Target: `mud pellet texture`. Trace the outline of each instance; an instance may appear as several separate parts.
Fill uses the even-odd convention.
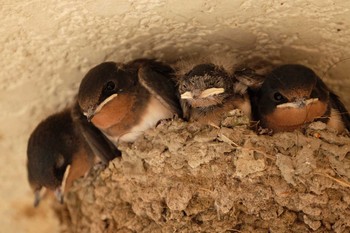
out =
[[[323,123],[317,122],[312,124],[303,132],[279,133],[272,136],[258,135],[249,129],[244,116],[237,114],[224,120],[220,128],[185,122],[179,119],[161,122],[156,128],[148,131],[133,144],[121,144],[122,158],[115,159],[106,167],[98,166],[93,169],[88,176],[77,181],[65,199],[65,213],[61,219],[64,232],[91,232],[95,233],[124,232],[268,232],[350,232],[350,138],[328,130]]]

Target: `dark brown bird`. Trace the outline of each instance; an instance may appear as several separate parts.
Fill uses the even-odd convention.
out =
[[[180,105],[176,93],[174,78],[174,72],[172,68],[166,64],[149,59],[139,59],[125,64],[110,62],[105,62],[96,66],[89,71],[83,79],[79,88],[78,101],[81,109],[85,116],[111,140],[117,146],[119,140],[132,142],[141,135],[146,130],[156,125],[160,120],[171,118],[175,115],[182,115]]]
[[[301,128],[309,123],[317,120],[325,122],[329,127],[341,132],[345,129],[350,129],[350,117],[348,112],[338,96],[331,91],[320,78],[316,75],[314,71],[307,67],[302,65],[290,64],[280,66],[269,73],[264,80],[259,88],[251,88],[251,99],[254,119],[260,122],[261,126],[271,129],[275,132],[284,131],[291,131]]]
[[[98,154],[101,158],[117,156],[121,153],[105,139],[101,132],[92,125],[84,125],[87,121],[84,116],[76,123],[77,120],[72,118],[79,118],[79,113],[75,106],[74,110],[68,109],[50,116],[41,122],[32,133],[28,141],[27,154],[27,164],[28,178],[30,185],[34,192],[35,196],[34,207],[39,204],[41,197],[40,192],[43,187],[54,192],[59,201],[63,202],[63,191],[68,190],[74,180],[84,175],[97,161],[95,155]],[[61,189],[65,186],[64,190]]]
[[[197,121],[204,124],[208,124],[218,126],[223,116],[230,111],[234,109],[241,109],[249,117],[251,112],[249,98],[246,92],[247,87],[242,85],[231,75],[223,68],[208,62],[207,64],[203,64],[197,65],[179,79],[178,84],[178,90],[180,95],[183,112],[185,118],[190,121]]]

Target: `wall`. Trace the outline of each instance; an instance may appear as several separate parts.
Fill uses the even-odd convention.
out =
[[[350,80],[348,76],[350,69],[350,60],[342,60],[350,58],[350,2],[346,0],[323,0],[297,1],[269,0],[264,1],[248,0],[224,0],[220,1],[206,0],[140,0],[136,1],[116,0],[92,0],[84,1],[64,0],[58,1],[50,0],[3,0],[0,4],[0,67],[0,146],[2,153],[2,166],[0,170],[1,187],[0,191],[1,209],[5,216],[0,218],[0,224],[6,232],[36,232],[37,224],[44,228],[43,220],[51,233],[56,223],[51,219],[52,215],[44,209],[34,211],[28,207],[33,199],[27,183],[25,166],[27,137],[41,119],[67,106],[75,95],[81,79],[88,69],[104,60],[126,61],[140,57],[154,57],[169,61],[173,61],[181,57],[192,57],[196,55],[234,55],[240,60],[254,56],[261,56],[275,62],[296,62],[309,65],[317,71],[336,92],[341,95],[349,109],[350,105]]]

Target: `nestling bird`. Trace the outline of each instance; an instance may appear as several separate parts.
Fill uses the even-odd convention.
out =
[[[182,112],[176,93],[174,78],[174,72],[171,67],[163,63],[150,59],[138,59],[125,64],[110,62],[104,62],[91,69],[84,77],[80,85],[78,96],[79,106],[86,117],[90,121],[106,135],[117,146],[119,141],[126,141],[131,142],[135,140],[146,130],[156,125],[160,120],[171,118],[176,115],[181,116]]]
[[[91,125],[86,125],[82,119],[76,123],[76,118],[79,114],[75,108],[71,109],[70,108],[52,115],[40,122],[30,136],[27,149],[27,164],[28,178],[30,185],[34,192],[35,196],[34,207],[39,204],[41,197],[41,190],[44,187],[54,192],[58,200],[61,202],[63,201],[63,192],[68,190],[74,180],[84,175],[97,161],[96,154],[103,153],[102,157],[107,157],[105,154],[111,157],[120,155],[120,152],[106,140],[100,131]],[[79,124],[84,124],[84,132],[81,131],[83,127]],[[91,148],[91,141],[95,142]]]
[[[40,190],[44,187],[55,192],[57,198],[61,201],[63,201],[61,186],[67,166],[72,163],[74,157],[81,153],[82,149],[82,139],[78,136],[72,120],[70,110],[68,109],[64,111],[50,116],[39,124],[32,133],[28,141],[27,154],[27,166],[29,183],[35,194],[34,206],[38,205],[40,201]]]
[[[251,89],[251,98],[253,114],[254,119],[260,121],[261,126],[271,129],[275,132],[284,131],[292,131],[300,128],[311,122],[318,120],[325,122],[329,127],[341,132],[345,129],[350,129],[350,117],[348,112],[338,96],[331,91],[320,78],[316,75],[314,71],[307,67],[302,65],[292,64],[286,64],[278,67],[270,72],[265,78],[260,87]]]
[[[248,116],[250,116],[251,110],[249,98],[246,92],[246,86],[242,86],[238,81],[223,68],[211,63],[204,63],[195,66],[183,76],[179,78],[178,85],[178,90],[180,95],[183,112],[185,118],[190,121],[197,121],[204,124],[218,126],[224,114],[234,109],[240,109]]]

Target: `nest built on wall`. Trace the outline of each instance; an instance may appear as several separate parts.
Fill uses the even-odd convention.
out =
[[[177,119],[162,122],[154,129],[149,130],[135,142],[121,144],[122,157],[111,161],[106,168],[97,165],[88,176],[77,181],[66,197],[64,205],[55,210],[61,217],[62,232],[311,232],[346,232],[350,230],[350,138],[331,131],[321,122],[312,123],[304,132],[279,133],[272,136],[258,135],[247,127],[249,120],[237,111],[234,111],[221,122],[220,128],[190,123]]]

